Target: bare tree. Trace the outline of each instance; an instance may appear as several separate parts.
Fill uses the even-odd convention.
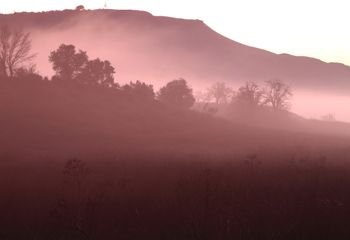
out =
[[[234,103],[241,104],[245,105],[243,106],[248,106],[255,107],[263,104],[263,92],[261,88],[254,82],[246,82],[245,85],[239,88],[237,93],[234,97],[233,99]]]
[[[283,80],[277,79],[272,79],[267,81],[266,82],[266,88],[264,89],[264,93],[263,95],[265,104],[271,104],[272,108],[276,111],[281,110],[286,110],[288,109],[290,105],[289,101],[292,95],[292,93],[291,88],[282,81]]]
[[[194,92],[194,96],[196,100],[197,103],[204,103],[209,101],[208,93],[204,91],[198,90]]]
[[[210,98],[214,98],[215,102],[218,104],[227,103],[230,96],[233,92],[234,91],[223,82],[215,82],[208,90],[208,95]]]
[[[0,74],[4,75],[8,77],[13,77],[16,69],[22,64],[30,60],[35,57],[35,54],[31,54],[31,45],[30,34],[26,33],[21,30],[12,30],[5,26],[0,27]]]

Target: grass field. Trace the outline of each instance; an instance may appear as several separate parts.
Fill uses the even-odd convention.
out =
[[[0,139],[0,239],[195,239],[349,239],[350,235],[350,168],[349,164],[350,148],[349,137],[320,133],[305,133],[300,131],[274,130],[230,122],[204,114],[188,111],[169,109],[156,102],[141,102],[117,91],[77,86],[68,88],[47,82],[16,81],[0,81],[1,134]]]

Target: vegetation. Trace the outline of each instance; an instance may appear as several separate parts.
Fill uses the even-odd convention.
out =
[[[6,26],[1,26],[0,29],[0,76],[13,77],[19,65],[26,62],[31,60],[35,55],[31,53],[31,45],[30,34],[24,32],[20,30],[13,30]]]
[[[225,104],[229,102],[229,99],[231,95],[233,92],[231,88],[227,87],[225,83],[223,82],[215,82],[208,90],[208,98],[211,99],[213,98],[216,104]]]
[[[209,239],[349,239],[350,233],[347,223],[350,203],[349,184],[349,136],[313,134],[303,132],[279,131],[233,123],[210,115],[190,110],[195,100],[186,80],[179,79],[168,82],[156,95],[152,85],[139,81],[119,85],[114,79],[115,70],[110,62],[97,59],[90,61],[86,52],[76,50],[75,46],[62,44],[57,50],[51,52],[49,59],[56,74],[50,80],[39,75],[34,69],[17,65],[14,77],[0,75],[0,125],[2,129],[0,137],[0,174],[3,180],[0,184],[0,239],[134,239]],[[215,84],[211,89],[215,96],[214,105],[227,105],[232,109],[238,106],[242,109],[253,109],[249,114],[267,109],[274,125],[280,122],[277,113],[284,113],[292,90],[280,80],[267,81],[265,89],[252,81],[239,88],[230,104],[227,85]],[[247,121],[254,115],[245,116],[242,120]]]
[[[246,84],[238,89],[238,91],[233,100],[233,102],[239,105],[241,105],[248,108],[252,108],[258,107],[264,104],[263,99],[264,91],[260,89],[260,88],[256,83],[252,82],[247,82]]]
[[[159,90],[158,97],[159,101],[169,106],[180,108],[189,108],[194,104],[195,100],[194,95],[193,97],[192,89],[187,86],[187,81],[181,78],[180,79],[174,80],[166,84],[167,85],[163,87]]]
[[[122,88],[126,93],[130,94],[133,98],[148,102],[150,101],[154,101],[155,99],[155,94],[152,86],[138,80],[135,82],[130,82],[130,84],[125,84]]]
[[[76,79],[82,71],[84,67],[88,60],[87,53],[80,50],[77,53],[74,45],[67,45],[63,44],[55,51],[51,52],[49,57],[49,61],[53,64],[53,68],[56,73],[53,80],[72,81]]]
[[[53,64],[53,68],[57,74],[53,78],[54,81],[59,81],[69,83],[75,82],[76,83],[92,85],[100,85],[108,87],[114,87],[115,85],[113,74],[115,73],[114,67],[112,67],[110,61],[102,61],[98,58],[93,60],[88,60],[88,54],[80,49],[77,53],[74,45],[67,45],[63,44],[56,50],[51,52],[49,57],[49,61]]]
[[[221,155],[220,160],[216,157],[175,154],[171,156],[142,156],[142,152],[136,152],[128,157],[116,158],[99,158],[94,160],[68,159],[63,162],[50,159],[38,159],[34,162],[19,162],[12,159],[12,163],[3,164],[11,159],[2,158],[1,178],[10,180],[12,185],[1,183],[1,201],[0,232],[3,239],[145,239],[269,239],[273,238],[288,239],[347,239],[350,234],[347,222],[350,199],[348,188],[349,181],[348,164],[345,157],[315,155],[308,158],[308,153],[296,148],[290,153],[279,154],[257,152],[244,156],[233,157]]]
[[[289,100],[292,95],[292,93],[291,88],[282,81],[279,79],[274,79],[266,81],[267,87],[264,91],[264,93],[265,103],[270,104],[275,111],[281,110],[285,110],[289,108]]]

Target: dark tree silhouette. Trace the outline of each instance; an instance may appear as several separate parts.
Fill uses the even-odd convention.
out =
[[[282,110],[286,110],[288,109],[290,105],[289,101],[292,95],[292,93],[291,88],[287,85],[281,80],[279,79],[273,79],[266,81],[266,87],[264,90],[264,103],[267,104],[271,104],[273,110],[277,111]]]
[[[35,54],[31,54],[31,45],[30,34],[26,33],[21,30],[12,30],[5,26],[0,27],[0,75],[8,77],[13,77],[17,68],[22,64],[30,60],[35,57]]]
[[[88,56],[87,56],[86,52],[80,50],[77,53],[74,45],[69,45],[61,44],[57,50],[50,53],[49,60],[53,65],[53,68],[56,73],[55,78],[63,81],[68,81],[75,80],[77,76],[81,73],[86,64],[88,60]]]
[[[114,86],[114,79],[113,74],[115,73],[115,69],[114,68],[109,61],[102,61],[98,58],[94,60],[87,61],[84,68],[82,69],[80,74],[77,76],[79,82],[88,84],[93,85],[100,85],[108,87],[110,87]]]
[[[159,91],[158,96],[158,100],[163,103],[167,105],[172,105],[170,106],[181,108],[189,108],[194,104],[195,100],[194,95],[193,97],[192,89],[188,87],[186,80],[185,80],[181,78],[180,79],[174,80],[166,84],[166,86],[162,87]]]
[[[245,85],[239,88],[236,95],[234,96],[233,101],[236,104],[243,105],[247,107],[256,107],[263,104],[263,92],[258,85],[254,82],[246,82]]]
[[[145,101],[149,101],[154,100],[155,96],[154,89],[153,91],[153,86],[137,80],[134,84],[134,82],[130,82],[129,84],[125,84],[122,88],[126,93],[130,94],[133,98]]]
[[[84,11],[85,9],[86,8],[82,5],[78,5],[75,9],[77,11]]]
[[[208,94],[209,98],[213,98],[215,100],[216,104],[223,104],[228,102],[229,97],[233,92],[233,90],[227,86],[226,85],[224,82],[215,82],[208,90]]]
[[[107,87],[113,87],[117,86],[114,80],[113,74],[116,72],[114,68],[109,61],[103,61],[98,58],[93,60],[89,60],[86,52],[81,50],[77,52],[74,45],[67,45],[63,44],[55,51],[51,52],[49,57],[49,61],[53,63],[53,69],[55,70],[56,74],[53,79],[56,80],[92,85],[99,85]]]
[[[37,73],[34,64],[33,66],[27,67],[23,67],[16,69],[15,73],[15,77],[16,77],[20,79],[33,80],[42,80],[47,79],[46,77],[44,78],[39,74]]]

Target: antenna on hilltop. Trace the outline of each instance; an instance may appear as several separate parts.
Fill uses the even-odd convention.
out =
[[[104,7],[104,9],[107,9],[107,0],[105,0]]]

